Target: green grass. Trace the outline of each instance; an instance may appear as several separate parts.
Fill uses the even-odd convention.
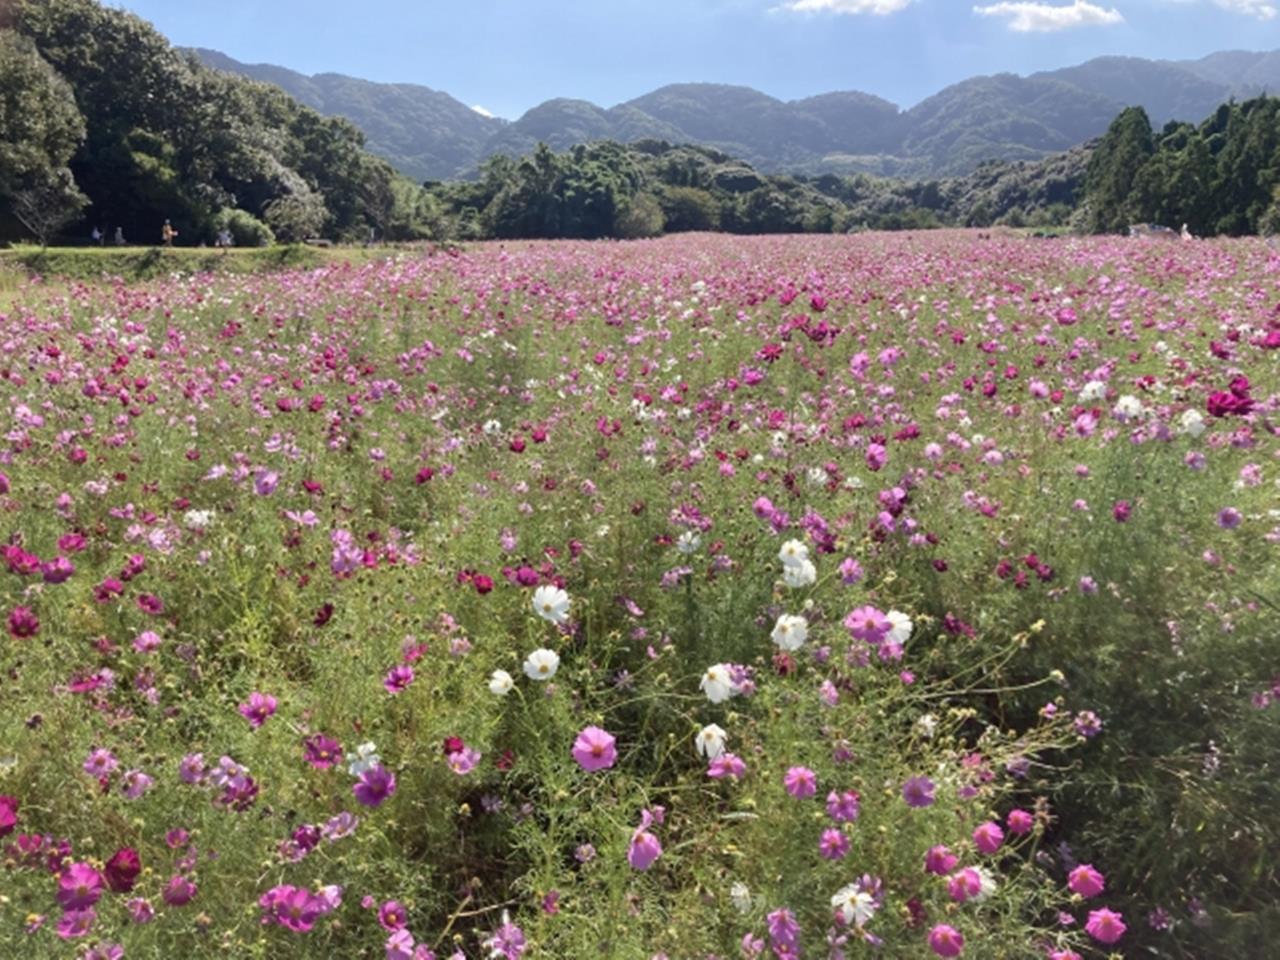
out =
[[[0,297],[15,284],[4,279],[2,274],[22,271],[34,275],[82,280],[97,280],[107,276],[133,281],[150,279],[176,273],[216,273],[249,274],[346,262],[361,264],[389,256],[386,248],[341,247],[319,248],[295,245],[260,248],[221,250],[203,248],[127,247],[123,248],[57,247],[42,249],[32,246],[21,246],[0,252]]]

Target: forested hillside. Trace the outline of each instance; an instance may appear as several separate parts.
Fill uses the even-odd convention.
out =
[[[421,188],[363,149],[363,136],[351,123],[304,108],[280,89],[209,69],[175,49],[145,21],[89,0],[19,0],[0,36],[0,207],[15,210],[28,231],[43,239],[75,224],[84,235],[96,227],[114,238],[117,227],[127,241],[155,243],[167,218],[183,242],[212,241],[220,230],[229,229],[240,244],[311,236],[364,237],[371,227],[381,234],[420,235],[425,214]],[[8,236],[18,235],[18,223],[3,226]]]

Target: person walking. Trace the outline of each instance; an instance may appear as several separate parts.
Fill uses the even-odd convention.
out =
[[[178,231],[172,227],[169,219],[165,219],[162,229],[162,241],[164,246],[168,247],[172,247],[174,238],[178,237]]]
[[[126,245],[126,241],[123,234],[123,229],[121,226],[117,226],[115,230],[113,241],[115,246],[121,247]]]

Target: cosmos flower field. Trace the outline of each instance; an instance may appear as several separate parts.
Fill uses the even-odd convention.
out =
[[[139,286],[26,284],[2,310],[4,594],[0,684],[0,955],[37,957],[666,958],[934,958],[1263,957],[1279,931],[1280,451],[1280,254],[1258,241],[1167,243],[1102,238],[1045,240],[939,234],[756,238],[686,236],[634,243],[489,245],[358,266],[247,277],[179,277]]]

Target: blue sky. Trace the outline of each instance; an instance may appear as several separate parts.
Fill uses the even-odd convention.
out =
[[[115,0],[111,3],[147,18],[178,45],[213,47],[243,61],[276,63],[306,73],[339,72],[374,80],[421,83],[510,118],[553,96],[578,97],[608,107],[671,82],[700,81],[745,84],[786,100],[839,89],[859,89],[908,107],[952,82],[972,75],[1005,71],[1026,74],[1109,54],[1178,59],[1198,57],[1221,49],[1280,49],[1280,0],[825,0],[359,0]]]

